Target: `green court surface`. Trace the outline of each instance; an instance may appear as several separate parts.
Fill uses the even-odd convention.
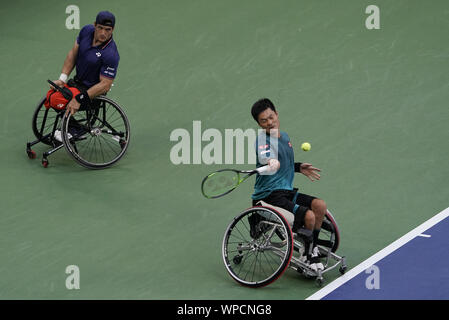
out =
[[[169,140],[172,130],[183,128],[192,133],[193,120],[201,121],[202,129],[258,128],[250,115],[250,106],[260,97],[269,97],[277,105],[282,128],[291,137],[297,161],[309,162],[322,169],[322,180],[313,183],[298,174],[294,183],[301,191],[324,198],[338,222],[342,238],[338,253],[346,256],[350,269],[448,206],[449,150],[449,83],[447,31],[449,27],[449,2],[408,0],[244,1],[55,1],[6,1],[0,8],[0,43],[2,110],[0,121],[0,262],[0,299],[304,299],[318,290],[313,280],[307,280],[289,269],[277,282],[260,289],[249,289],[236,284],[227,273],[221,258],[221,243],[226,226],[238,213],[249,206],[254,179],[227,196],[216,200],[207,200],[199,193],[202,177],[215,169],[227,167],[246,169],[253,165],[172,164],[169,151],[176,143]],[[46,79],[58,79],[64,59],[79,31],[65,28],[66,6],[75,4],[80,8],[81,26],[93,22],[98,11],[107,9],[116,14],[117,23],[114,35],[121,58],[115,85],[109,95],[125,109],[131,124],[131,144],[125,157],[112,168],[98,171],[83,169],[63,149],[50,157],[50,166],[45,170],[39,161],[44,146],[36,146],[37,160],[28,160],[25,150],[26,142],[32,140],[31,117],[36,104],[48,89]],[[372,3],[380,7],[380,30],[367,30],[365,8]],[[80,269],[80,290],[67,290],[65,269],[74,264]],[[299,148],[303,141],[312,143],[312,151],[305,153]],[[325,276],[328,283],[340,275],[336,269]]]

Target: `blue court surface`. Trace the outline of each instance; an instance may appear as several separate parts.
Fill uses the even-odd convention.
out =
[[[310,300],[324,299],[328,300],[449,300],[449,208],[435,216],[348,272],[308,298]]]

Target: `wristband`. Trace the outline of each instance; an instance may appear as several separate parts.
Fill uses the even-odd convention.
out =
[[[62,72],[59,78],[59,80],[64,81],[62,82],[67,83],[68,75],[63,73]]]
[[[298,163],[294,163],[294,171],[300,173],[301,171],[301,165],[302,163],[300,162],[296,162]]]
[[[75,96],[76,101],[80,103],[81,105],[85,105],[90,103],[91,101],[89,96],[86,91],[84,91]]]

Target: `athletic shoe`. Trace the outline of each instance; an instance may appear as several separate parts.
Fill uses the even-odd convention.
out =
[[[314,247],[310,258],[310,267],[315,271],[320,270],[324,270],[324,266],[321,262],[320,260],[320,256],[318,247]]]
[[[314,247],[310,256],[306,255],[303,255],[298,259],[302,262],[308,265],[308,266],[312,271],[316,272],[319,270],[324,270],[324,266],[320,261],[318,248]]]
[[[55,130],[54,135],[54,137],[57,141],[62,142],[62,135],[60,130]],[[69,132],[68,135],[69,139],[73,138],[72,137],[72,136]]]

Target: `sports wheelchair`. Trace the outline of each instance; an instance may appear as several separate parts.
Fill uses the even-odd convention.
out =
[[[339,266],[340,273],[344,274],[347,269],[345,258],[335,254],[340,242],[340,237],[338,227],[331,213],[327,211],[322,226],[317,245],[324,266],[323,270],[313,270],[307,262],[302,259],[308,234],[306,229],[301,228],[293,234],[291,227],[295,216],[290,212],[282,208],[270,205],[261,200],[257,205],[246,210],[232,220],[226,230],[222,245],[222,257],[227,270],[234,280],[242,285],[250,287],[260,287],[270,284],[281,276],[288,266],[308,278],[315,278],[316,283],[320,288],[324,282],[323,274]]]
[[[110,167],[123,157],[128,147],[130,138],[130,126],[126,115],[122,109],[117,103],[102,94],[93,99],[88,106],[84,106],[75,114],[66,113],[66,108],[59,110],[51,107],[47,109],[44,105],[46,97],[40,100],[34,112],[32,119],[32,129],[36,139],[26,144],[26,153],[30,159],[36,159],[36,152],[30,148],[40,142],[51,147],[50,149],[42,154],[42,164],[46,169],[49,164],[48,157],[55,152],[64,147],[70,156],[81,165],[90,169],[100,169]],[[67,92],[57,86],[49,80],[48,82],[66,97]]]

